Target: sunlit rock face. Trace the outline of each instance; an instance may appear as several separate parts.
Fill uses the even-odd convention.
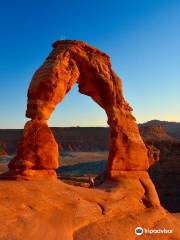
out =
[[[46,122],[43,120],[39,120],[35,119],[26,123],[21,141],[19,143],[16,155],[9,164],[8,166],[10,170],[11,175],[16,179],[15,175],[19,175],[23,176],[23,178],[27,179],[32,178],[36,178],[39,176],[40,178],[45,176],[56,177],[55,169],[57,169],[59,165],[59,160],[58,146],[52,133]],[[16,169],[18,171],[12,171]]]
[[[11,169],[15,168],[20,169],[55,169],[59,166],[57,161],[58,157],[58,144],[57,144],[53,135],[50,129],[44,121],[40,120],[33,120],[28,122],[27,122],[24,129],[23,136],[19,144],[15,158],[9,163],[9,168]]]
[[[108,123],[111,129],[109,149],[108,177],[117,177],[120,171],[139,171],[148,169],[148,157],[147,150],[140,136],[135,118],[131,115],[132,109],[123,97],[122,82],[120,78],[116,75],[112,69],[109,56],[97,49],[79,41],[64,40],[54,42],[52,51],[43,64],[35,73],[30,84],[28,92],[28,100],[26,116],[32,120],[25,128],[23,139],[19,145],[16,156],[10,164],[10,168],[41,169],[54,169],[58,167],[57,147],[48,127],[44,122],[49,119],[57,104],[59,104],[75,83],[78,83],[80,93],[90,96],[93,100],[105,110],[108,118]],[[36,141],[32,145],[30,144],[33,138],[33,130],[38,125],[42,126],[42,130],[38,134]],[[47,145],[44,141],[43,134],[45,134]],[[38,156],[36,150],[36,143],[38,147]]]

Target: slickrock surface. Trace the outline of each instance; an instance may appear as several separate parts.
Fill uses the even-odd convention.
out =
[[[138,239],[161,240],[172,239],[176,240],[180,239],[180,226],[178,218],[174,217],[161,207],[157,206],[151,207],[151,202],[146,201],[147,195],[151,195],[152,204],[159,204],[153,192],[148,193],[143,182],[149,182],[147,173],[143,172],[141,177],[139,173],[135,173],[130,176],[124,172],[124,176],[120,177],[118,181],[108,181],[103,184],[97,189],[90,189],[72,186],[68,185],[57,180],[29,181],[0,181],[0,240],[88,240],[133,240]],[[135,235],[134,230],[139,226],[149,229],[173,229],[173,234],[144,234],[139,237]]]

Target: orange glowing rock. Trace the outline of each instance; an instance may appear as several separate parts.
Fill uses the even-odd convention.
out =
[[[111,65],[109,56],[97,49],[79,41],[63,40],[53,44],[53,50],[39,69],[35,73],[30,84],[28,92],[28,100],[26,116],[36,121],[36,119],[44,121],[48,120],[57,104],[59,104],[75,83],[78,83],[80,93],[90,96],[94,101],[104,109],[107,115],[110,128],[110,140],[109,153],[108,174],[111,178],[111,172],[118,176],[118,171],[125,170],[130,171],[145,170],[149,167],[147,151],[146,147],[139,133],[135,118],[131,115],[132,109],[123,97],[122,82],[120,78],[113,72]],[[18,148],[17,155],[8,167],[13,168],[17,168],[21,167],[39,169],[41,168],[50,169],[57,167],[57,147],[48,127],[43,122],[41,132],[33,143],[34,133],[34,126],[41,123],[35,123],[31,122],[29,126],[25,128],[25,132],[22,140]]]
[[[20,171],[31,170],[29,169],[36,170],[52,170],[55,172],[54,170],[58,168],[59,164],[58,144],[57,144],[53,135],[49,127],[48,127],[46,122],[42,120],[34,120],[27,122],[24,129],[23,136],[18,146],[18,147],[16,155],[8,165],[11,170],[14,169]],[[33,173],[29,171],[30,175]],[[26,174],[27,176],[27,171],[26,172],[25,176]]]

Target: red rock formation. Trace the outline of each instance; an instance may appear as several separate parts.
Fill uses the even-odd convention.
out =
[[[50,129],[44,121],[40,120],[33,120],[28,122],[27,122],[25,126],[23,136],[19,144],[16,156],[15,157],[9,164],[9,168],[12,169],[54,169],[58,168],[58,146],[52,133]]]
[[[81,240],[142,240],[163,240],[178,240],[180,235],[180,225],[177,220],[161,207],[152,208],[151,206],[157,206],[158,200],[152,184],[147,173],[143,171],[136,172],[130,171],[129,174],[122,172],[120,178],[120,182],[111,181],[107,181],[97,188],[94,189],[82,188],[65,184],[61,181],[33,181],[29,182],[25,181],[0,181],[0,240],[16,240],[14,239],[23,240]],[[172,234],[144,234],[139,237],[134,233],[137,226],[148,229],[173,229]],[[147,189],[152,185],[151,192]]]
[[[160,159],[160,150],[153,145],[152,144],[150,145],[146,145],[146,146],[148,150],[148,155],[149,165],[151,166],[158,162]]]
[[[7,154],[7,153],[0,145],[0,156],[6,156]]]
[[[54,169],[58,168],[59,164],[58,159],[59,159],[58,146],[52,133],[46,122],[43,120],[39,120],[35,119],[26,123],[21,141],[19,143],[16,155],[9,164],[8,166],[10,170],[10,175],[14,175],[14,179],[16,175],[21,175],[25,178],[36,176],[36,172],[39,173],[37,170],[43,170],[40,175],[38,173],[37,176],[43,175],[56,176]]]
[[[58,41],[53,44],[53,50],[47,58],[43,65],[35,73],[29,87],[28,94],[28,102],[26,116],[32,119],[32,136],[30,128],[25,131],[22,141],[19,146],[15,159],[11,162],[9,166],[14,169],[21,168],[26,168],[40,169],[38,168],[51,169],[57,167],[57,149],[54,142],[50,133],[45,135],[49,144],[46,145],[40,133],[35,144],[30,145],[33,138],[33,122],[37,119],[43,121],[48,120],[57,104],[60,103],[75,83],[78,83],[80,93],[84,94],[89,96],[106,111],[111,131],[110,140],[109,159],[108,172],[111,177],[117,176],[121,170],[129,171],[146,170],[148,167],[148,161],[147,150],[140,136],[135,118],[131,115],[132,109],[123,97],[122,85],[122,81],[112,70],[109,56],[94,48],[89,46],[85,43],[77,41],[64,40],[66,41]],[[36,146],[40,146],[37,155]],[[48,128],[44,126],[48,133]],[[50,139],[48,140],[48,135]]]
[[[157,141],[161,142],[162,141],[175,141],[175,138],[174,138],[167,133],[166,129],[159,125],[160,126],[154,125],[142,125],[144,124],[140,125],[140,133],[143,138],[146,142],[152,142],[152,144],[155,140],[157,143]]]

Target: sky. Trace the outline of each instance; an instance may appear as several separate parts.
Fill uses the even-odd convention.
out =
[[[133,114],[139,123],[154,119],[180,122],[180,0],[174,0],[53,0],[7,0],[0,3],[0,114],[0,128],[22,128],[27,120],[25,116],[28,86],[34,73],[41,65],[52,49],[52,43],[59,39],[71,39],[84,41],[107,53],[111,58],[113,68],[123,81],[124,93],[126,99],[134,109]],[[49,126],[107,126],[107,118],[105,112],[89,97],[79,93],[76,84],[70,92],[54,111],[49,121]]]

